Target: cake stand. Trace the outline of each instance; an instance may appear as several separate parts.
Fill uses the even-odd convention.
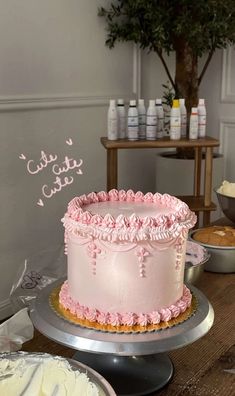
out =
[[[74,358],[97,371],[110,383],[118,395],[127,396],[137,396],[148,395],[160,389],[168,383],[173,375],[174,367],[166,352],[185,346],[197,340],[206,334],[212,326],[214,318],[213,308],[202,292],[190,285],[188,286],[196,298],[198,305],[195,313],[186,321],[171,328],[157,331],[142,333],[111,333],[83,328],[60,317],[53,311],[49,304],[49,297],[54,288],[58,287],[64,281],[60,279],[45,287],[33,302],[30,308],[30,315],[34,325],[42,334],[55,341],[76,350]]]

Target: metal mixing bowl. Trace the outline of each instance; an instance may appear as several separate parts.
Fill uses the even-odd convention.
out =
[[[206,271],[222,273],[231,273],[235,272],[235,245],[234,247],[228,246],[229,247],[223,246],[219,246],[206,244],[198,241],[195,241],[193,237],[194,233],[200,229],[196,229],[198,230],[194,230],[190,233],[189,240],[193,241],[206,248],[210,256],[209,260],[206,263],[204,268]]]
[[[200,245],[195,242],[189,241],[187,241],[186,252],[185,266],[184,277],[184,282],[188,283],[193,284],[193,285],[197,283],[204,271],[206,262],[209,260],[210,256],[207,250],[207,249]]]
[[[216,193],[219,204],[220,207],[225,216],[235,224],[235,197],[228,196],[220,193],[216,190],[218,190],[218,188],[213,190],[216,192],[214,193]]]

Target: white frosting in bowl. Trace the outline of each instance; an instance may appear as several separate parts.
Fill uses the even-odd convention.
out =
[[[14,359],[11,359],[11,353],[8,359],[7,354],[4,358],[0,359],[0,395],[11,396],[96,396],[100,396],[98,389],[89,379],[87,375],[77,370],[73,370],[67,360],[59,357],[53,357],[50,355],[27,357],[27,354],[20,354],[18,359],[16,354]]]
[[[217,192],[223,195],[231,197],[235,197],[235,183],[231,183],[225,180],[226,181],[223,181],[221,185],[218,189]]]

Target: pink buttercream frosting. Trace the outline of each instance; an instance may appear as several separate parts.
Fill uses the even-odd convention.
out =
[[[86,309],[85,307],[85,310],[84,315],[86,319],[92,322],[95,322],[97,317],[97,313],[96,309],[91,309],[87,307]]]
[[[168,308],[164,308],[166,309],[162,309],[160,310],[161,320],[165,322],[170,321],[173,316],[171,310]]]
[[[108,315],[106,313],[102,312],[98,312],[97,315],[97,321],[102,324],[106,324],[108,321]]]
[[[171,305],[169,308],[169,309],[171,312],[173,318],[176,318],[181,312],[180,308],[176,305]]]
[[[108,322],[107,323],[112,325],[113,326],[117,326],[121,325],[122,321],[121,315],[118,313],[109,313],[111,314],[107,314],[108,320]]]
[[[159,324],[161,320],[161,316],[159,312],[157,311],[153,311],[153,312],[149,314],[149,316],[151,323],[155,324]]]
[[[92,322],[96,321],[101,324],[110,324],[114,326],[125,325],[132,326],[136,324],[143,326],[151,324],[157,324],[161,321],[167,322],[183,313],[191,304],[192,296],[190,291],[184,284],[183,290],[183,294],[181,298],[174,304],[169,307],[163,308],[159,311],[154,311],[147,313],[139,312],[141,313],[123,312],[125,313],[116,312],[112,313],[106,312],[101,312],[95,308],[91,308],[80,305],[79,302],[75,302],[71,297],[69,293],[69,288],[68,283],[69,282],[65,281],[61,288],[59,296],[59,300],[62,306],[67,309],[74,314],[76,314],[79,319],[85,318]]]
[[[137,318],[136,314],[135,314],[131,312],[128,312],[123,315],[122,316],[122,323],[125,325],[132,326],[136,324],[137,322]]]
[[[84,313],[84,308],[82,306],[78,305],[76,307],[76,315],[79,319],[83,319],[85,318]]]
[[[182,234],[187,233],[189,229],[193,227],[196,222],[196,216],[189,208],[187,204],[176,198],[167,194],[151,193],[144,194],[139,191],[135,193],[131,190],[126,191],[113,189],[107,193],[103,191],[96,193],[92,193],[75,198],[69,203],[67,211],[62,221],[66,230],[72,234],[89,235],[102,240],[113,241],[129,241],[158,240],[175,238]],[[108,202],[107,210],[120,202],[120,214],[116,206],[117,215],[116,217],[106,212],[104,216],[100,213],[92,213],[92,206],[104,202]],[[140,205],[150,211],[147,215],[138,214],[138,205]],[[129,208],[131,204],[132,213],[125,215],[122,211],[125,206],[125,202]],[[95,209],[99,208],[96,205]]]

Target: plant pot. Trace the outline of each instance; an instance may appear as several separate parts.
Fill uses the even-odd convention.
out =
[[[187,159],[177,158],[177,155],[175,151],[171,151],[167,152],[162,152],[156,155],[156,179],[155,190],[161,193],[167,193],[174,196],[181,195],[193,195],[194,175],[194,159]],[[213,158],[212,187],[212,189],[217,186],[221,185],[223,178],[223,156],[219,154],[214,153]],[[205,158],[202,159],[201,180],[201,195],[203,195],[204,189],[204,176]],[[217,210],[211,214],[211,220],[215,220],[221,216],[221,211],[218,205]],[[217,199],[216,195],[212,190],[212,199],[217,205]]]

